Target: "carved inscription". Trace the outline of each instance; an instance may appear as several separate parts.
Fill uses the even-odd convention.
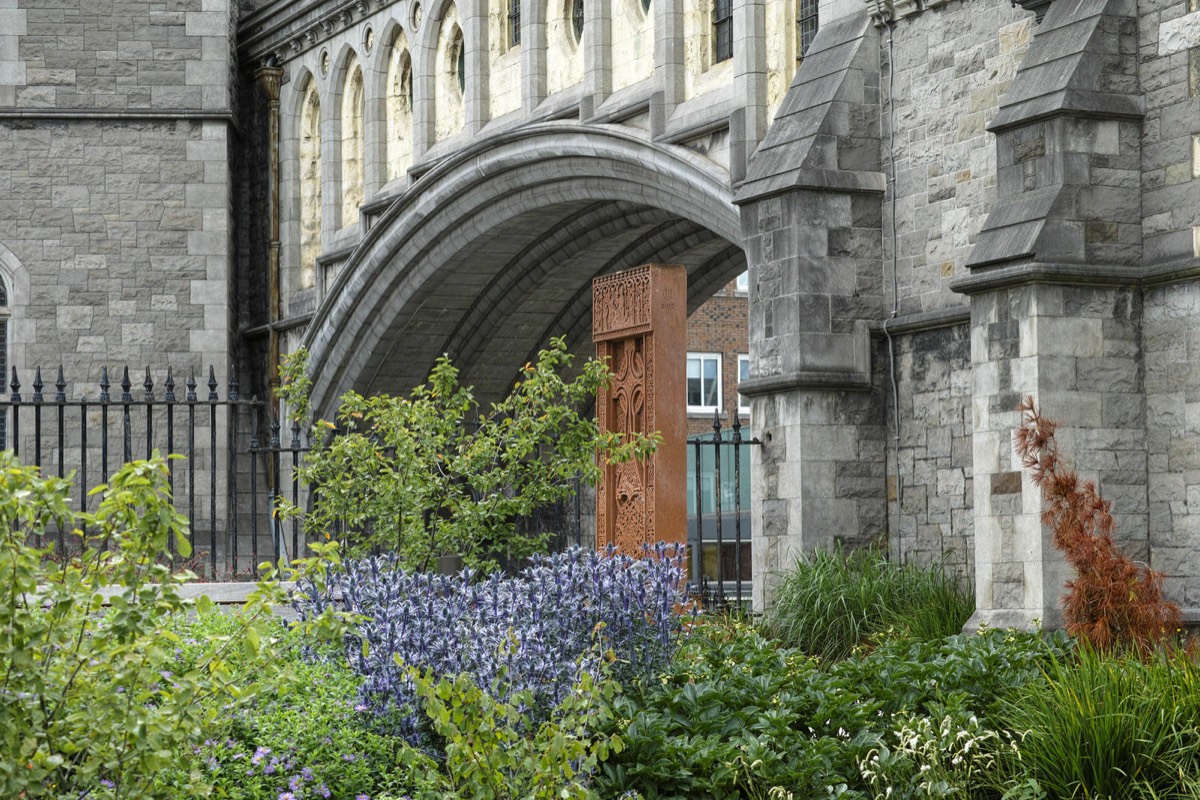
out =
[[[651,323],[651,305],[650,301],[651,279],[649,267],[641,267],[595,279],[593,283],[593,330],[595,339],[616,335],[648,330]]]

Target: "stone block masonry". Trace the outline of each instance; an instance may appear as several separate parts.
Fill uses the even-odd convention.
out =
[[[896,444],[895,415],[887,414],[887,448],[888,546],[896,558],[923,564],[941,563],[968,581],[974,576],[973,482],[970,335],[966,324],[954,324],[915,332],[893,334],[900,405],[900,438]],[[854,479],[861,492],[878,494],[880,477]],[[879,353],[881,365],[890,357],[881,341]]]
[[[1033,17],[1006,3],[954,3],[895,23],[891,48],[882,47],[884,141],[885,161],[893,161],[896,181],[886,202],[895,198],[896,236],[893,240],[889,223],[885,232],[889,260],[895,247],[899,314],[903,315],[964,307],[964,299],[950,289],[951,281],[965,270],[965,265],[992,206],[997,178],[996,152],[985,126],[996,114],[1001,97],[1009,87],[1028,48],[1034,26]],[[888,135],[887,128],[894,117],[896,134]]]
[[[41,366],[49,402],[58,365],[63,365],[68,398],[98,400],[101,367],[109,367],[113,400],[120,398],[121,367],[130,365],[135,397],[142,398],[143,369],[150,367],[161,399],[167,366],[172,368],[181,399],[191,370],[203,381],[211,365],[223,390],[231,371],[231,138],[233,134],[231,28],[236,22],[236,4],[229,0],[0,0],[0,275],[8,294],[10,319],[5,364],[19,371],[24,402],[30,402],[35,367]],[[197,469],[215,464],[218,475],[217,520],[202,514],[208,531],[225,527],[229,427],[223,417],[217,423],[218,452],[197,456]],[[65,464],[47,447],[42,461],[49,471],[78,469],[79,423],[67,430]],[[102,480],[96,444],[99,418],[88,412],[90,482]],[[5,439],[27,452],[31,428],[21,427],[21,441]],[[197,434],[207,439],[211,431],[202,424]],[[206,510],[213,498],[200,491]],[[0,391],[7,396],[10,371]]]
[[[25,109],[186,110],[230,110],[230,24],[236,17],[236,5],[228,0],[55,0],[19,0],[25,28],[17,36],[17,60],[25,72],[9,105]],[[5,18],[0,4],[0,23]]]
[[[0,237],[27,273],[28,295],[14,299],[13,312],[17,327],[12,338],[12,363],[21,367],[66,365],[72,375],[92,374],[100,364],[200,366],[223,364],[227,356],[228,176],[224,168],[225,126],[222,122],[150,121],[121,123],[82,120],[34,126],[24,121],[0,120],[0,185]]]
[[[214,365],[223,383],[228,372],[230,320],[231,220],[230,122],[231,27],[237,11],[227,0],[79,0],[22,0],[12,42],[0,42],[0,59],[14,56],[18,65],[7,96],[0,95],[0,242],[12,256],[8,274],[13,322],[10,363],[22,370],[62,363],[70,375],[98,377],[100,365],[174,366],[177,371]],[[15,19],[16,12],[0,5],[0,19]]]

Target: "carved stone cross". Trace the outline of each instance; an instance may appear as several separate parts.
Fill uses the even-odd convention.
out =
[[[606,466],[597,493],[597,548],[612,544],[626,553],[637,554],[643,545],[661,541],[683,543],[686,539],[686,409],[685,396],[686,344],[686,270],[683,266],[653,264],[597,278],[593,282],[593,336],[599,359],[606,360],[614,375],[611,385],[597,397],[597,413],[602,430],[623,433],[662,434],[662,442],[650,459]]]

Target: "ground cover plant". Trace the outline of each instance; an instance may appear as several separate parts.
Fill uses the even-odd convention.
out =
[[[921,640],[936,639],[959,632],[974,610],[973,590],[936,565],[896,564],[876,547],[846,552],[839,548],[831,552],[816,550],[800,559],[778,583],[772,608],[764,621],[767,632],[786,646],[798,648],[809,654],[824,659],[840,659],[888,630]]]
[[[1029,683],[1042,680],[1043,669],[1067,648],[1066,639],[1006,631],[949,637],[931,642],[888,640],[871,653],[829,665],[764,638],[745,623],[703,623],[686,638],[675,661],[660,681],[635,684],[614,700],[613,729],[620,731],[625,748],[602,763],[596,784],[601,797],[637,790],[644,798],[742,798],[842,796],[852,798],[936,796],[934,783],[964,794],[998,783],[997,750],[1012,748],[1012,738],[1000,734],[993,721],[1002,702]]]

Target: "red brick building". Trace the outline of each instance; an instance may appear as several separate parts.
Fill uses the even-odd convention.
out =
[[[722,441],[729,442],[732,435],[733,413],[738,413],[744,439],[752,439],[748,403],[736,393],[737,384],[748,375],[748,285],[745,273],[698,308],[687,320],[687,430],[689,442],[700,439],[712,442],[715,413],[720,415]],[[721,515],[716,514],[717,462],[715,445],[687,446],[689,541],[694,541],[696,520],[702,518],[703,552],[703,575],[714,587],[720,574],[727,594],[736,598],[736,580],[739,572],[746,588],[751,575],[750,479],[750,454],[747,447],[740,448],[736,456],[732,445],[720,446]],[[721,518],[721,564],[718,569],[717,516]],[[739,519],[742,548],[739,561],[736,546]],[[700,513],[697,517],[696,483],[700,483]]]
[[[732,423],[731,413],[737,408],[742,425],[749,425],[749,412],[745,400],[738,397],[736,387],[748,368],[748,299],[745,274],[729,284],[700,307],[688,318],[687,331],[688,369],[687,376],[688,398],[688,436],[713,433],[714,411],[720,410],[723,430],[728,431]]]

